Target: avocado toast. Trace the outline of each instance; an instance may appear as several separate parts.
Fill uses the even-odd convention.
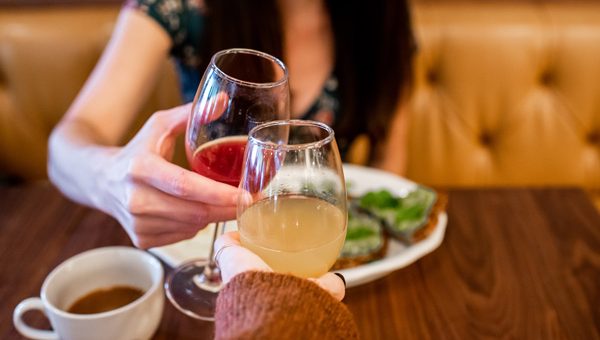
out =
[[[407,245],[412,244],[427,237],[436,226],[438,213],[444,209],[446,201],[446,196],[424,186],[418,186],[403,196],[397,196],[384,189],[367,192],[358,197],[351,198],[349,202],[348,225],[346,240],[334,269],[339,269],[352,267],[384,257],[387,249],[388,241],[388,235]]]

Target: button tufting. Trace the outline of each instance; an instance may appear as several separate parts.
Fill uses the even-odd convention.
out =
[[[428,82],[434,84],[438,82],[439,80],[438,72],[432,69],[430,69],[427,73],[426,77],[427,77]]]
[[[479,139],[480,144],[484,146],[491,146],[493,142],[493,140],[492,136],[488,133],[485,132],[480,134]]]
[[[596,144],[600,144],[600,132],[598,131],[592,131],[587,135],[587,139],[588,143],[595,145]]]
[[[550,71],[546,71],[541,74],[540,79],[541,84],[542,84],[546,86],[550,85],[554,82],[555,78],[553,73]]]

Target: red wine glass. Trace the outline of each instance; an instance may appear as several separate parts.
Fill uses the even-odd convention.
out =
[[[248,133],[254,127],[266,122],[281,119],[289,119],[289,90],[287,69],[281,61],[274,57],[265,53],[248,49],[230,49],[215,53],[204,74],[196,94],[187,127],[185,141],[187,157],[192,170],[203,176],[235,187],[239,185]],[[214,320],[216,298],[221,285],[220,273],[213,259],[214,238],[224,229],[224,221],[215,224],[208,258],[190,261],[175,269],[167,279],[166,286],[167,296],[174,306],[184,313],[195,318],[209,321]]]

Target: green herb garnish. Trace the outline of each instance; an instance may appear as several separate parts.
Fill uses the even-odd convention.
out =
[[[348,228],[346,236],[346,240],[356,240],[361,239],[375,235],[376,235],[376,231],[370,228],[363,226],[355,226],[351,228]]]
[[[367,193],[360,198],[359,205],[375,216],[384,221],[386,226],[394,233],[398,233],[403,235],[408,234],[417,229],[427,221],[429,211],[433,205],[436,199],[436,193],[433,191],[420,186],[403,197],[395,196],[387,190],[380,190]]]
[[[400,200],[394,197],[389,191],[385,190],[376,191],[369,192],[360,198],[360,206],[364,208],[373,208],[382,209],[395,208],[400,206]]]

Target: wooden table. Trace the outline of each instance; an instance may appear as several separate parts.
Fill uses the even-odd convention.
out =
[[[345,301],[353,312],[364,339],[465,339],[490,338],[539,339],[561,338],[582,339],[600,339],[600,216],[584,192],[578,189],[550,189],[512,189],[450,190],[448,211],[449,219],[445,240],[440,248],[410,266],[369,284],[349,289]],[[130,245],[127,236],[113,219],[103,214],[69,202],[47,183],[0,189],[0,322],[0,339],[20,338],[11,321],[12,312],[17,303],[25,298],[38,295],[43,280],[50,270],[69,257],[88,249],[111,245]],[[179,313],[167,303],[162,323],[154,338],[163,339],[211,338],[213,330],[212,323],[193,320]],[[31,324],[48,327],[48,322],[41,316],[33,312],[26,316]]]

